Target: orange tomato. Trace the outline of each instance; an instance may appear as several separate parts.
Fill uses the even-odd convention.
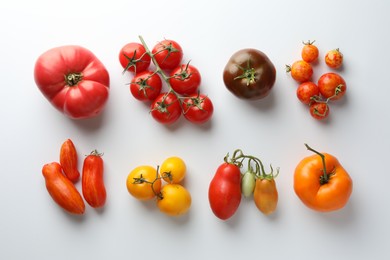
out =
[[[265,178],[261,179],[257,179],[256,182],[254,193],[254,200],[255,204],[260,211],[266,215],[273,213],[276,209],[278,201],[278,194],[275,181],[273,178],[269,179]]]
[[[296,166],[294,177],[294,188],[295,192],[302,202],[308,207],[314,210],[322,212],[327,212],[337,210],[343,208],[347,203],[352,192],[353,185],[352,180],[348,173],[340,164],[336,157],[326,153],[319,153],[306,145],[308,149],[316,153],[316,154],[305,158]]]
[[[162,176],[164,180],[169,183],[180,183],[184,178],[186,174],[186,165],[184,161],[180,158],[175,156],[165,159],[159,170],[160,172],[161,178]]]
[[[56,162],[52,162],[44,165],[42,169],[42,173],[45,179],[46,188],[53,199],[57,204],[65,210],[70,213],[77,214],[83,214],[85,210],[85,205],[83,200],[80,194],[73,184],[62,172],[62,168],[60,164]]]
[[[182,185],[178,184],[166,184],[161,190],[157,200],[157,205],[161,212],[165,213],[169,216],[179,216],[187,213],[191,205],[191,195]]]
[[[314,44],[315,41],[310,41],[306,42],[303,42],[304,45],[302,49],[301,54],[303,60],[309,63],[311,63],[317,60],[319,55],[319,51],[317,47]]]
[[[301,83],[308,81],[310,81],[311,78],[313,74],[313,69],[311,65],[311,64],[303,60],[301,60],[294,62],[291,66],[287,65],[286,66],[286,72],[290,72],[293,79]]]
[[[126,183],[128,191],[131,195],[140,200],[149,200],[154,198],[160,193],[161,187],[161,179],[159,178],[157,170],[151,166],[138,166],[129,173]]]
[[[79,179],[80,175],[80,174],[77,167],[78,167],[78,158],[76,149],[73,143],[70,139],[67,139],[62,145],[60,149],[60,163],[62,167],[64,173],[67,177],[69,179],[73,182],[75,182]]]

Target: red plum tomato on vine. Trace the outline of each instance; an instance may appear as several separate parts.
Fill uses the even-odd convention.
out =
[[[335,50],[328,51],[325,56],[325,62],[330,68],[337,69],[341,67],[343,62],[343,54],[338,50],[340,49],[333,49]]]
[[[337,100],[341,99],[344,95],[346,91],[347,87],[345,81],[339,74],[330,72],[331,73],[326,73],[321,76],[318,81],[318,85],[321,95],[326,98],[330,98],[332,100]]]
[[[182,95],[190,95],[196,93],[200,85],[201,81],[201,76],[197,68],[189,64],[183,64],[178,67],[177,67],[173,70],[172,71],[170,75],[169,82],[173,90],[178,93]]]
[[[224,83],[228,90],[240,99],[257,100],[266,97],[270,92],[276,80],[276,70],[270,59],[261,51],[254,49],[242,49],[232,55],[226,65],[223,72],[223,77]]]
[[[183,113],[185,118],[189,121],[196,124],[202,124],[208,121],[212,117],[214,109],[213,106],[211,99],[207,96],[203,94],[194,94],[190,96],[185,98],[182,103]]]
[[[154,57],[159,66],[162,70],[171,70],[179,66],[183,56],[183,51],[181,47],[176,41],[172,40],[163,40],[158,43],[154,46],[152,50],[152,54]]]
[[[320,93],[319,88],[315,83],[309,81],[300,84],[297,89],[297,98],[304,104],[310,104],[312,101],[312,97],[319,96]]]
[[[311,63],[317,60],[319,55],[319,51],[317,47],[317,46],[314,45],[314,41],[307,41],[309,42],[304,42],[304,45],[302,49],[301,54],[303,60],[309,63]]]
[[[132,79],[130,85],[130,92],[137,100],[144,101],[148,100],[151,101],[155,100],[160,93],[162,88],[162,81],[160,77],[157,73],[148,70],[141,72],[137,73]]]
[[[36,84],[42,93],[53,106],[67,116],[74,119],[90,118],[99,114],[103,109],[109,97],[109,85],[110,81],[108,72],[104,66],[91,51],[80,46],[69,45],[54,48],[47,51],[38,58],[35,64],[34,73],[34,77]]]
[[[309,110],[312,117],[318,120],[322,120],[328,117],[330,110],[328,104],[323,102],[315,102],[310,105]]]
[[[134,42],[130,43],[129,43],[122,47],[119,54],[119,59],[120,63],[124,69],[124,71],[129,71],[134,73],[138,73],[144,71],[149,67],[151,60],[150,56],[146,53],[146,49],[145,48],[142,44]]]
[[[182,110],[180,102],[175,94],[174,94],[170,92],[168,93],[162,93],[152,102],[151,109],[151,113],[153,118],[160,123],[165,124],[171,124],[177,121],[180,117],[182,113]]]
[[[297,81],[301,83],[305,82],[310,80],[313,74],[313,69],[311,65],[307,62],[303,60],[301,60],[294,62],[291,66],[287,65],[286,67],[286,71],[291,73],[292,78]]]

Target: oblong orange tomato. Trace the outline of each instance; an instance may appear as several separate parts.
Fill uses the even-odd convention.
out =
[[[276,209],[278,201],[278,193],[275,180],[272,178],[270,179],[264,178],[260,179],[257,179],[253,196],[256,207],[263,213],[266,215],[273,213]]]
[[[44,165],[42,169],[42,173],[45,179],[46,187],[50,195],[57,204],[65,210],[70,213],[77,214],[83,214],[85,210],[85,205],[83,200],[80,194],[72,182],[62,173],[62,169],[60,164],[56,162],[52,162]]]
[[[320,153],[305,158],[296,166],[294,177],[294,188],[295,192],[302,202],[308,207],[314,210],[322,212],[327,212],[337,210],[343,208],[347,203],[353,190],[353,183],[351,178],[347,172],[338,161],[336,157],[326,153]]]
[[[60,163],[62,167],[64,173],[67,177],[69,179],[73,182],[75,182],[79,179],[80,175],[80,174],[77,167],[78,167],[78,158],[76,149],[73,143],[70,139],[67,139],[62,145],[60,151]]]
[[[94,150],[84,160],[82,174],[82,191],[84,198],[91,207],[95,208],[104,207],[106,200],[106,191],[104,183],[103,174],[104,170],[103,159],[100,157],[103,155]]]

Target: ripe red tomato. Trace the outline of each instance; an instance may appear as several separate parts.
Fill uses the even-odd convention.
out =
[[[309,63],[311,63],[317,60],[319,55],[319,51],[317,47],[314,44],[313,46],[314,41],[310,42],[309,40],[308,42],[304,43],[304,47],[302,48],[301,55],[303,60]]]
[[[174,91],[182,95],[190,95],[196,93],[200,85],[201,81],[201,76],[197,68],[189,64],[183,64],[178,67],[175,68],[170,74],[169,82]]]
[[[330,110],[328,104],[323,102],[315,102],[310,105],[310,113],[313,118],[320,120],[322,120],[328,117]]]
[[[297,81],[302,83],[310,80],[312,76],[313,72],[312,66],[307,62],[303,60],[301,60],[294,62],[291,66],[287,65],[286,67],[286,71],[291,73],[292,78]]]
[[[325,73],[320,77],[318,81],[318,85],[320,92],[323,97],[328,98],[332,100],[337,100],[341,99],[344,95],[346,91],[347,87],[345,81],[339,74],[335,73]]]
[[[302,103],[306,104],[310,104],[312,101],[312,99],[310,99],[314,96],[319,96],[320,93],[319,88],[316,84],[310,81],[308,81],[300,84],[297,89],[297,97]]]
[[[241,176],[240,169],[237,165],[230,163],[225,162],[219,166],[211,182],[209,187],[209,191],[208,195],[210,206],[214,214],[220,219],[225,220],[233,216],[237,210],[240,204],[241,200]]]
[[[91,51],[79,46],[68,45],[51,49],[42,54],[35,63],[34,76],[36,84],[43,94],[51,103],[55,108],[62,112],[67,116],[74,119],[89,118],[97,115],[103,110],[109,95],[109,76],[108,72],[104,66]]]
[[[79,180],[80,174],[78,170],[78,158],[77,151],[71,139],[67,139],[62,145],[60,149],[60,163],[64,173],[66,177],[74,183]]]
[[[123,46],[119,54],[119,60],[121,64],[124,69],[124,71],[128,71],[132,72],[137,73],[141,72],[145,70],[149,67],[151,61],[151,57],[146,53],[146,49],[145,48],[142,44],[134,42],[126,44],[124,47]]]
[[[212,117],[214,109],[213,106],[212,101],[206,95],[202,94],[194,94],[184,99],[182,105],[184,117],[189,121],[196,124],[202,124],[206,122]]]
[[[147,100],[152,101],[160,94],[162,87],[162,82],[160,76],[156,72],[148,71],[138,72],[132,79],[130,85],[130,91],[133,96],[138,100],[143,101]]]
[[[164,40],[156,44],[152,50],[152,54],[154,57],[160,68],[164,70],[171,70],[179,66],[183,56],[183,52],[181,47],[176,41],[170,40]]]
[[[84,198],[91,207],[95,208],[99,208],[104,206],[106,201],[106,191],[104,183],[103,175],[104,169],[103,161],[101,157],[103,155],[94,150],[84,160],[82,172],[82,191]]]
[[[163,124],[171,124],[177,121],[181,115],[182,113],[181,105],[176,95],[171,92],[167,93],[161,93],[153,102],[151,106],[151,113],[154,119]]]
[[[338,48],[337,48],[326,53],[325,58],[325,62],[330,68],[337,69],[341,67],[343,62],[343,55],[339,50]]]

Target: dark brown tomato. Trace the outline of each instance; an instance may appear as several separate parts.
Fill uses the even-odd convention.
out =
[[[254,100],[260,99],[266,97],[270,92],[276,80],[276,70],[273,64],[267,56],[261,51],[254,49],[242,49],[233,54],[224,68],[223,77],[224,82],[228,90],[238,97],[243,99]]]

